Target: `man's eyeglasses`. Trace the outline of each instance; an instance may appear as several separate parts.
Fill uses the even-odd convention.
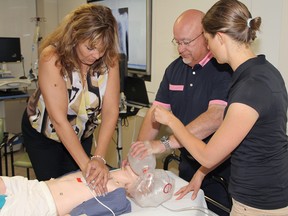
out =
[[[184,45],[185,46],[189,45],[190,43],[194,41],[198,38],[204,33],[202,31],[200,34],[193,39],[192,40],[188,40],[178,41],[174,38],[173,37],[172,43],[176,46]]]

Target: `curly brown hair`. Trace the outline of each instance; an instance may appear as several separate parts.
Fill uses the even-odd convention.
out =
[[[101,74],[106,71],[107,67],[111,67],[118,62],[119,45],[118,42],[118,29],[117,22],[114,17],[110,8],[100,5],[91,3],[89,4],[83,4],[67,15],[65,17],[55,31],[53,32],[44,39],[40,45],[39,49],[39,53],[49,45],[53,45],[59,58],[56,62],[57,66],[61,66],[61,73],[64,77],[65,73],[71,74],[72,71],[80,68],[80,63],[75,50],[76,45],[87,40],[89,41],[89,46],[96,47],[96,43],[101,45],[99,52],[104,52],[104,56],[94,62],[90,69],[94,73],[96,72]]]

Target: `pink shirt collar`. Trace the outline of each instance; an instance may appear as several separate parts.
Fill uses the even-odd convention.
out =
[[[213,54],[209,51],[207,54],[199,63],[202,67],[204,67],[206,63],[210,61],[211,59],[212,57],[213,59]]]

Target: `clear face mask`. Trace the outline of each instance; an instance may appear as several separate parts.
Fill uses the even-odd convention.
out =
[[[139,176],[150,171],[155,169],[156,167],[156,160],[155,155],[152,154],[148,155],[143,159],[139,159],[139,155],[138,157],[132,157],[129,152],[128,156],[128,160],[131,168],[135,174],[136,173]]]
[[[135,203],[142,207],[156,207],[160,205],[164,202],[168,200],[173,196],[175,185],[175,180],[168,175],[164,170],[160,169],[156,169],[154,170],[146,173],[140,176],[139,178],[132,187],[130,194]]]
[[[139,157],[132,157],[129,152],[128,156],[128,160],[131,168],[139,177],[137,181],[133,185],[129,191],[131,197],[139,206],[144,207],[156,207],[160,205],[171,198],[174,192],[175,184],[175,180],[168,175],[164,170],[160,169],[156,169],[156,160],[155,155],[151,154],[145,157],[144,159],[140,160]]]

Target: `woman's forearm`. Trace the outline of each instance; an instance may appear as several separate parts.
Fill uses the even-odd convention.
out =
[[[204,149],[206,145],[203,141],[198,139],[194,135],[189,132],[179,119],[177,119],[172,113],[170,119],[170,120],[167,125],[168,126],[170,127],[173,132],[173,133],[177,139],[198,162],[205,166],[205,163],[206,159],[204,153]]]
[[[75,161],[82,171],[85,170],[87,164],[89,160],[89,158],[83,148],[75,132],[68,121],[67,122],[54,124],[55,129],[59,138],[63,144]]]
[[[103,110],[102,115],[101,124],[99,128],[97,139],[97,147],[95,150],[94,155],[99,155],[105,157],[109,144],[115,131],[116,126],[119,114],[119,113],[118,109],[117,109],[113,108],[115,109]]]

